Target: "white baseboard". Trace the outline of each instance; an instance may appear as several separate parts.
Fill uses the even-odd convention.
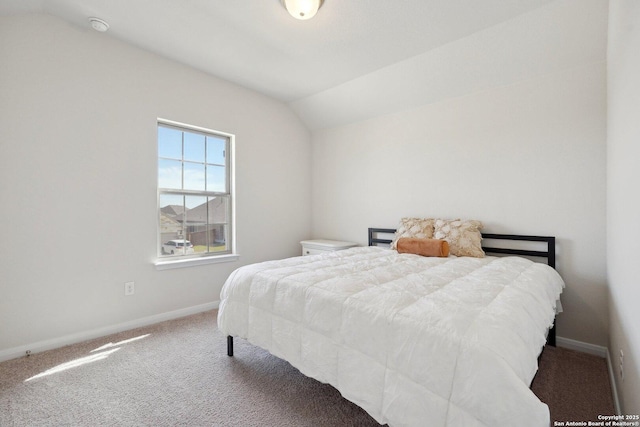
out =
[[[607,357],[608,350],[607,347],[602,346],[583,342],[575,340],[562,337],[557,337],[556,342],[558,347],[561,347],[605,358]]]
[[[607,363],[610,379],[615,410],[617,415],[622,415],[619,398],[618,397],[616,381],[615,372],[610,355],[608,348],[607,349]]]
[[[81,332],[57,338],[37,342],[1,351],[0,352],[0,362],[20,357],[25,355],[27,351],[33,354],[100,337],[165,321],[175,319],[210,310],[219,308],[219,301],[208,303],[137,319],[122,323],[91,330]]]
[[[609,350],[607,347],[587,343],[562,337],[557,337],[556,342],[558,346],[569,349],[601,357],[606,359],[611,386],[615,410],[618,415],[621,415],[620,403],[617,392],[615,373],[612,363]]]

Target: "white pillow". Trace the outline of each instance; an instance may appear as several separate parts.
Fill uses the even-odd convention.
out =
[[[434,233],[433,237],[436,239],[445,239],[449,244],[451,254],[457,256],[484,257],[485,253],[482,249],[481,244],[482,238],[480,230],[483,226],[481,222],[474,220],[447,220],[437,219],[434,223]]]
[[[401,219],[391,244],[391,249],[397,249],[397,240],[403,237],[431,239],[433,238],[434,230],[434,219],[426,218],[418,218],[406,217]]]

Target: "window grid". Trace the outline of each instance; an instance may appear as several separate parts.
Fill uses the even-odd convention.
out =
[[[186,126],[177,126],[158,121],[158,171],[159,257],[190,257],[224,255],[232,253],[231,230],[232,206],[230,188],[230,152],[231,136],[212,131],[202,132]],[[162,150],[161,133],[165,130],[180,132],[180,159],[174,155],[165,155]],[[180,163],[180,189],[175,186],[160,187],[161,181],[167,184],[167,180],[161,165],[163,160]],[[186,148],[188,135],[202,136],[202,161],[187,158]],[[204,189],[192,189],[187,181],[188,165],[202,166],[202,179]],[[215,191],[210,189],[220,184],[213,175],[215,168],[222,168],[223,191]],[[208,161],[215,156],[215,150],[209,152],[210,144],[220,144],[222,164],[218,161]],[[189,201],[197,199],[203,202],[196,205]]]

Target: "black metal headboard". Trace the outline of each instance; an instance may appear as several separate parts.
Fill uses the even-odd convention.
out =
[[[483,239],[509,241],[542,242],[546,242],[546,250],[541,251],[511,248],[493,247],[482,247],[485,253],[502,254],[537,257],[546,258],[548,265],[555,269],[556,263],[555,237],[547,236],[514,235],[509,234],[482,233]],[[379,244],[390,244],[393,240],[386,238],[379,238],[378,234],[392,234],[396,232],[396,229],[382,228],[368,228],[368,246],[376,246]]]

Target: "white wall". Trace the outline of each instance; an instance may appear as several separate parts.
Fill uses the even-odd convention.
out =
[[[242,264],[299,254],[299,241],[310,235],[310,134],[285,104],[130,46],[104,34],[76,27],[46,15],[0,17],[0,176],[2,240],[0,247],[0,354],[11,356],[14,349],[160,314],[218,301],[221,286],[230,272]],[[159,117],[236,134],[238,262],[157,272],[153,264],[156,254],[156,121]],[[123,285],[127,281],[136,281],[136,295],[125,297]]]
[[[0,245],[0,355],[31,344],[216,301],[223,281],[238,265],[299,254],[298,240],[312,236],[365,242],[367,226],[394,226],[402,215],[475,218],[484,221],[488,231],[557,235],[559,268],[568,285],[558,326],[560,336],[606,346],[609,325],[605,281],[605,90],[606,0],[559,0],[548,7],[558,7],[563,17],[575,14],[570,33],[553,31],[537,45],[518,31],[537,32],[549,25],[547,7],[452,43],[434,54],[454,60],[472,47],[503,39],[502,56],[492,48],[492,60],[502,65],[514,57],[527,58],[517,49],[536,49],[536,72],[509,76],[485,86],[470,85],[465,93],[442,91],[456,97],[412,99],[413,109],[314,132],[312,150],[308,133],[286,105],[119,42],[109,36],[71,26],[49,16],[0,17],[0,193],[3,204],[0,215],[8,245]],[[153,266],[156,240],[156,200],[155,127],[157,116],[232,133],[237,135],[238,239],[240,262],[158,272]],[[590,47],[568,60],[556,50],[545,57],[539,51],[570,43],[573,47],[578,39]],[[136,296],[123,296],[123,282],[136,281]],[[414,84],[438,86],[444,81],[425,79]],[[359,102],[357,89],[343,102]],[[429,65],[428,54],[418,62]]]
[[[636,257],[640,252],[640,203],[638,185],[640,181],[640,122],[637,117],[640,109],[640,3],[635,0],[611,0],[610,5],[609,24],[608,73],[608,184],[607,188],[608,276],[610,292],[611,333],[609,344],[615,370],[617,387],[623,413],[640,414],[640,322],[640,282]],[[624,380],[619,373],[619,350],[624,352]]]
[[[580,27],[588,41],[598,40],[598,55],[583,55],[571,65],[558,68],[554,52],[549,54],[549,64],[538,64],[538,74],[517,82],[506,81],[503,85],[424,105],[413,109],[333,128],[315,131],[313,135],[313,236],[366,242],[367,226],[394,227],[402,216],[416,216],[477,219],[484,222],[486,231],[526,234],[556,235],[558,239],[558,267],[568,286],[562,299],[565,311],[558,319],[558,332],[560,336],[599,345],[607,345],[608,317],[605,264],[606,92],[606,2],[563,2],[592,24]],[[502,40],[519,40],[522,26],[507,24],[486,31],[500,33]],[[496,38],[479,33],[450,44],[451,50],[464,52],[466,44],[476,46],[479,40]],[[522,46],[515,43],[504,47],[502,62]],[[546,13],[533,12],[527,22],[546,19]],[[546,46],[565,43],[561,39],[540,41]],[[415,81],[419,85],[439,85],[437,81]]]
[[[519,82],[526,79],[572,67],[577,64],[601,61],[606,51],[607,0],[553,0],[534,10],[475,33],[463,39],[448,43],[410,58],[393,64],[326,90],[292,102],[291,106],[312,130],[341,126],[373,117],[419,107],[426,104]]]

